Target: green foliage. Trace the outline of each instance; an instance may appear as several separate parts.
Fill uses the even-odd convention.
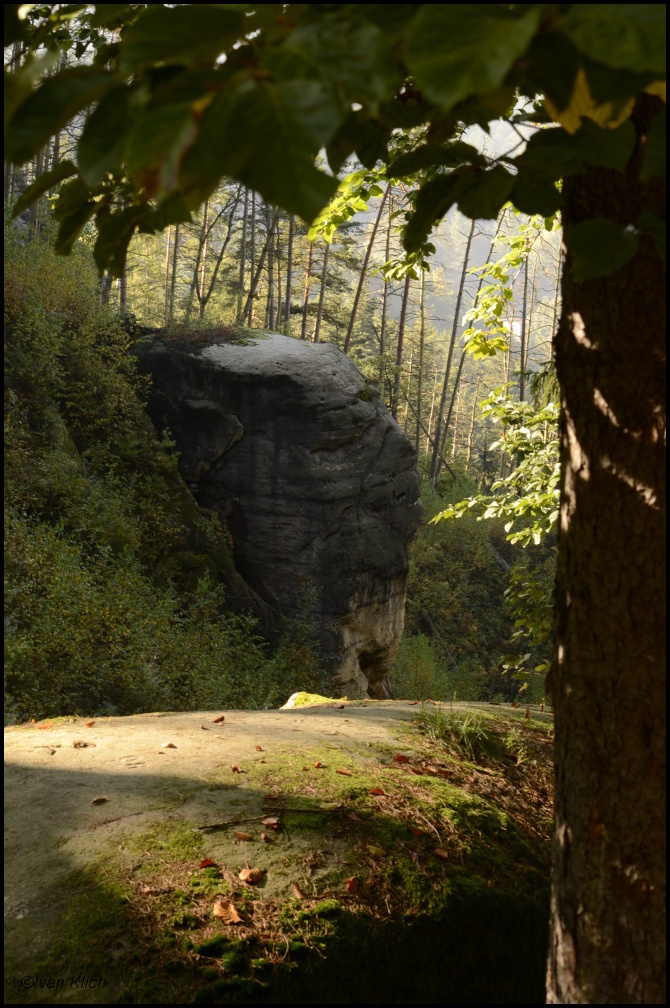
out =
[[[227,614],[217,572],[230,564],[224,538],[202,520],[179,476],[169,442],[159,442],[142,408],[143,383],[135,371],[128,332],[100,303],[96,272],[90,257],[80,245],[69,260],[56,257],[45,242],[23,243],[11,227],[6,236],[5,313],[7,340],[5,406],[5,681],[9,719],[52,716],[63,713],[125,713],[161,709],[279,706],[295,688],[324,690],[322,656],[306,619],[291,622],[273,654],[249,616]]]
[[[22,40],[28,56],[9,76],[6,145],[8,160],[21,163],[36,155],[51,136],[97,102],[84,127],[80,145],[80,177],[67,184],[61,208],[59,250],[69,251],[72,238],[92,215],[99,233],[97,264],[122,275],[128,243],[136,230],[150,233],[201,205],[227,175],[260,193],[264,199],[312,222],[335,192],[337,181],[313,163],[324,145],[334,172],[354,153],[369,170],[381,159],[421,183],[403,238],[407,252],[418,252],[432,229],[455,203],[469,217],[494,218],[509,199],[524,213],[547,216],[560,209],[561,195],[553,183],[564,173],[585,172],[587,164],[606,164],[619,172],[627,170],[634,136],[628,121],[636,98],[644,90],[660,96],[664,87],[664,5],[491,5],[433,4],[397,5],[308,5],[292,7],[288,18],[281,5],[66,5],[61,9],[8,6],[5,38]],[[540,139],[516,157],[493,160],[460,148],[454,164],[450,141],[458,141],[465,125],[487,125],[502,116],[513,123],[558,124],[548,144],[560,153],[553,159]],[[587,261],[581,275],[598,276],[618,268],[626,258],[603,242],[592,242],[579,252]],[[649,156],[640,165],[643,179],[663,170],[664,118],[656,119]],[[628,232],[638,221],[609,221],[613,242],[625,249],[633,248]],[[74,46],[75,55],[90,57],[87,65],[54,69],[59,49]],[[422,143],[413,152],[398,144],[398,130],[423,129]],[[103,28],[108,18],[120,34],[111,45]],[[535,105],[533,113],[514,111],[516,98]]]

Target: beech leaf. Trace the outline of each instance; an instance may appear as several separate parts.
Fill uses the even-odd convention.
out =
[[[325,766],[324,765],[321,761],[317,761],[314,765],[314,768],[322,768]]]
[[[239,840],[247,841],[253,839],[253,836],[247,833],[238,831],[233,831],[233,835]]]
[[[255,747],[256,751],[260,752],[263,751],[261,746],[260,745],[256,745]]]
[[[262,880],[264,872],[261,868],[244,868],[239,873],[238,877],[244,882],[251,884],[256,884]]]
[[[95,721],[94,720],[87,722],[85,725],[87,728],[92,727],[95,725]]]
[[[410,832],[415,836],[419,836],[424,835],[425,831],[417,827],[410,825],[409,828]]]
[[[214,861],[208,858],[201,860],[198,868],[203,868],[216,866]]]
[[[393,757],[394,761],[398,762],[399,763],[409,763],[410,761],[408,757],[404,755],[400,754],[398,754]]]
[[[305,898],[305,894],[302,891],[298,883],[293,883],[293,890],[294,894],[297,898],[301,900]]]
[[[385,796],[386,794],[384,790],[379,788],[372,788],[369,793],[374,796]]]
[[[352,776],[352,771],[347,769],[339,768],[337,768],[335,772],[338,774],[348,776]]]
[[[278,829],[280,824],[278,817],[273,816],[269,816],[262,819],[262,824],[270,827],[274,829]]]
[[[220,919],[225,923],[233,925],[243,922],[234,904],[230,902],[224,903],[217,901],[213,905],[212,912],[214,916]]]
[[[165,742],[161,744],[161,748],[165,749],[168,748],[172,749],[176,749],[177,747],[174,743],[170,742]]]
[[[218,724],[222,723],[225,719],[224,715],[220,715],[212,719],[211,723]]]
[[[200,727],[203,730],[209,730],[205,725],[201,724]]]
[[[233,764],[230,768],[233,773],[242,773],[242,771],[239,765],[237,764]]]
[[[352,893],[356,893],[358,890],[358,881],[354,876],[346,880],[346,884],[347,892]]]
[[[101,796],[96,798],[95,798],[91,801],[91,805],[99,805],[104,803],[108,801],[107,797]]]
[[[351,811],[353,812],[347,813],[347,817],[356,822],[361,822],[363,821],[360,815],[359,815],[355,812]]]
[[[449,856],[447,852],[442,848],[435,848],[432,853],[439,858],[443,860],[449,860]]]

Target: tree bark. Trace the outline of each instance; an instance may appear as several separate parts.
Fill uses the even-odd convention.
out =
[[[529,260],[529,253],[527,253],[524,265],[523,300],[522,305],[521,334],[520,357],[519,384],[519,401],[524,401],[525,383],[525,362],[526,352],[527,300],[528,282]]]
[[[242,322],[242,312],[244,296],[245,274],[246,246],[246,239],[248,212],[248,190],[245,189],[240,252],[239,277],[239,282],[237,303],[236,320],[238,325]]]
[[[254,298],[264,266],[266,257],[271,243],[273,239],[274,229],[278,220],[279,214],[277,210],[269,220],[268,231],[258,265],[252,275],[248,297],[243,311],[243,315],[249,313],[250,325],[252,319]]]
[[[399,324],[395,374],[394,379],[392,399],[392,416],[397,421],[398,402],[399,398],[400,370],[402,365],[403,351],[403,342],[410,283],[410,275],[407,273],[404,286]]]
[[[245,303],[243,311],[243,317],[248,313],[248,326],[252,328],[254,301],[251,289],[255,272],[255,239],[256,217],[256,197],[255,192],[252,192],[251,201],[250,243],[250,292]]]
[[[390,182],[386,188],[382,197],[376,219],[371,234],[362,266],[348,327],[343,349],[345,354],[348,353],[360,299],[366,275],[370,257],[385,203],[391,187]]]
[[[422,404],[423,382],[425,338],[425,310],[424,297],[425,271],[422,270],[421,276],[420,295],[420,308],[419,359],[418,370],[416,419],[417,421],[415,441],[415,448],[418,455],[420,446],[420,438],[422,423]]]
[[[169,225],[167,235],[165,269],[164,292],[164,303],[163,322],[165,328],[168,322],[169,300],[169,274],[172,225]]]
[[[176,281],[178,263],[179,239],[180,226],[178,222],[175,226],[175,232],[172,259],[172,265],[169,302],[168,311],[168,322],[172,322],[174,316]]]
[[[306,269],[303,302],[301,333],[301,339],[306,340],[307,311],[307,307],[309,299],[309,286],[313,252],[313,245],[310,241],[309,245],[307,265]]]
[[[549,685],[555,713],[556,789],[552,879],[551,934],[546,1002],[552,1004],[665,1004],[665,423],[665,278],[663,264],[651,239],[642,235],[636,256],[610,276],[579,282],[572,276],[569,250],[563,280],[563,304],[555,344],[556,367],[561,388],[561,497],[555,599],[555,653]],[[632,117],[638,143],[625,174],[596,167],[564,180],[564,226],[568,250],[571,230],[584,219],[607,217],[629,226],[646,210],[665,217],[665,180],[639,181],[640,153],[652,115],[662,107],[660,100],[644,95],[638,100]]]
[[[446,436],[446,429],[443,434],[441,428],[445,407],[453,353],[459,326],[460,312],[472,240],[474,234],[475,220],[472,220],[465,249],[463,267],[459,285],[449,348],[441,397],[436,422],[433,452],[431,462],[431,480],[437,490],[439,483],[439,471],[444,450],[443,446]]]
[[[292,275],[293,253],[294,225],[294,219],[292,215],[289,219],[289,228],[287,258],[286,289],[284,312],[285,334],[290,335],[290,319],[291,297]]]
[[[322,317],[327,277],[327,266],[330,248],[330,244],[326,243],[325,245],[321,279],[317,319],[314,334],[313,342],[318,344]]]

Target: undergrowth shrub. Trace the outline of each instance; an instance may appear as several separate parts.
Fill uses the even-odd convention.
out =
[[[92,714],[227,707],[278,706],[296,689],[325,691],[319,649],[309,624],[290,624],[273,653],[249,615],[228,613],[218,575],[231,564],[224,535],[202,519],[180,477],[170,441],[158,439],[142,407],[146,386],[135,370],[131,335],[109,309],[100,306],[97,276],[88,250],[78,245],[70,258],[56,257],[45,241],[24,242],[11,227],[6,232],[5,309],[6,362],[5,395],[5,683],[8,721],[73,713]]]

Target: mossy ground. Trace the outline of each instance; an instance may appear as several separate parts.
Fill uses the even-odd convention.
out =
[[[206,791],[214,798],[225,797],[226,816],[198,821],[174,816],[125,835],[105,857],[59,882],[49,902],[59,908],[58,939],[33,973],[40,977],[58,975],[63,963],[76,964],[77,976],[107,978],[106,988],[56,990],[46,1001],[82,1003],[537,1003],[542,1001],[548,903],[549,836],[551,825],[551,745],[546,723],[477,714],[489,751],[465,754],[464,743],[451,737],[459,719],[423,710],[412,724],[398,725],[396,736],[368,743],[326,734],[318,745],[289,741],[262,748],[235,771],[227,762],[207,772]],[[226,924],[212,914],[215,902],[235,906],[241,923]],[[239,879],[243,867],[261,867],[264,878],[254,886]],[[12,1001],[45,1001],[45,992],[31,988]]]

